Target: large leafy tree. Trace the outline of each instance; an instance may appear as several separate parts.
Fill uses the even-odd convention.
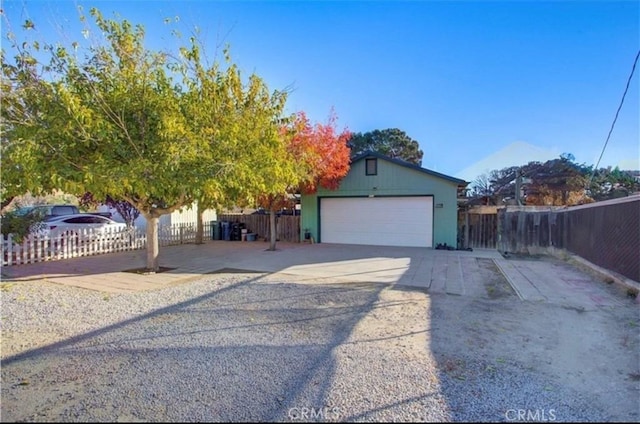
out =
[[[507,200],[516,199],[517,180],[519,179],[521,190],[526,196],[526,205],[572,205],[592,200],[586,198],[585,193],[587,182],[587,169],[584,165],[576,164],[571,154],[565,154],[559,158],[550,160],[543,163],[534,161],[522,166],[513,166],[491,171],[488,177],[482,176],[476,179],[473,184],[474,191],[473,195],[482,197],[491,203],[497,205],[503,205]]]
[[[507,200],[516,198],[516,180],[520,177],[522,190],[526,196],[526,205],[573,205],[627,196],[640,190],[640,183],[630,171],[623,171],[618,168],[601,168],[594,171],[594,167],[576,163],[573,154],[564,154],[559,157],[545,162],[531,162],[522,166],[513,166],[491,171],[490,175],[481,175],[473,181],[471,197],[477,198],[494,205],[503,205]]]
[[[282,183],[277,190],[266,184],[258,197],[258,204],[270,213],[270,250],[276,250],[276,212],[291,204],[294,192],[313,193],[320,187],[331,189],[336,189],[344,176],[348,173],[350,165],[350,151],[347,144],[350,134],[347,129],[337,131],[337,116],[332,111],[326,124],[317,123],[313,125],[304,112],[300,112],[280,131],[285,143],[285,150],[281,153],[287,160],[279,175],[270,175],[269,178],[274,178]]]
[[[37,125],[41,111],[37,104],[42,93],[38,84],[34,84],[38,78],[33,60],[27,57],[17,57],[14,65],[8,64],[5,60],[5,50],[1,51],[0,107],[0,156],[2,163],[0,170],[0,202],[3,213],[14,199],[18,196],[30,193],[34,195],[41,195],[53,191],[55,185],[42,170],[49,165],[39,160],[36,154],[40,145],[28,135],[30,130],[24,124],[31,126]]]
[[[99,200],[108,196],[117,201],[126,199],[147,219],[147,270],[158,271],[158,218],[190,204],[207,193],[226,188],[215,180],[229,172],[251,169],[242,160],[268,148],[260,140],[252,140],[252,144],[245,146],[231,137],[232,132],[243,133],[246,122],[234,120],[235,114],[220,124],[212,125],[211,108],[217,105],[216,93],[226,93],[219,102],[241,108],[250,107],[276,113],[269,103],[265,109],[259,101],[248,106],[243,103],[246,87],[229,82],[230,74],[235,78],[240,72],[228,62],[227,73],[217,63],[212,66],[202,64],[199,45],[193,39],[176,54],[148,50],[144,46],[144,28],[122,21],[105,19],[96,8],[90,13],[102,39],[87,38],[91,43],[74,42],[69,46],[20,42],[14,39],[15,63],[11,64],[2,56],[3,89],[8,87],[9,95],[2,111],[3,153],[10,152],[14,171],[21,175],[33,172],[42,181],[28,184],[37,188],[50,186],[80,196],[89,191]],[[36,59],[44,51],[50,55],[50,62],[41,65]],[[11,189],[20,176],[10,175]],[[13,192],[3,187],[3,198]],[[84,34],[92,34],[88,24]],[[28,21],[25,27],[33,28],[34,24]],[[260,83],[248,89],[263,88]]]
[[[423,156],[423,152],[420,148],[418,142],[410,137],[403,131],[396,128],[391,129],[377,130],[364,133],[356,133],[352,134],[348,142],[352,157],[359,155],[367,151],[373,151],[389,157],[399,159],[421,166]]]
[[[284,180],[293,173],[293,165],[286,155],[284,140],[279,131],[283,121],[282,115],[287,96],[287,92],[279,91],[270,92],[264,81],[256,75],[251,75],[245,84],[242,79],[238,68],[233,64],[221,73],[215,68],[203,68],[196,59],[193,70],[197,83],[189,94],[193,99],[187,102],[194,127],[204,136],[202,142],[204,160],[218,165],[212,169],[197,176],[199,180],[196,198],[198,213],[198,228],[196,241],[202,244],[203,234],[202,211],[210,208],[221,209],[236,205],[245,205],[255,201],[255,194],[268,188],[275,189],[279,188],[279,178]],[[187,57],[199,58],[199,51],[192,49]]]
[[[547,161],[543,164],[533,162],[523,167],[522,174],[531,180],[526,189],[527,196],[525,201],[529,205],[573,205],[585,202],[585,191],[588,179],[585,174],[583,166],[575,163],[572,155],[563,155],[559,158]]]

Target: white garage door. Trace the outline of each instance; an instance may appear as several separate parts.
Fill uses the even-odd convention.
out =
[[[322,198],[320,202],[320,214],[321,242],[330,243],[399,246],[432,247],[433,211],[433,197],[375,197],[373,198]]]

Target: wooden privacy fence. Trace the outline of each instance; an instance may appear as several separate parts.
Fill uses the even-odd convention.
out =
[[[640,194],[624,198],[572,207],[507,207],[498,211],[498,250],[502,252],[523,253],[528,254],[547,253],[549,248],[565,249],[597,265],[621,274],[636,281],[640,281]]]
[[[469,214],[469,247],[476,248],[480,248],[495,249],[497,240],[497,214]]]
[[[257,235],[257,239],[269,239],[270,231],[269,215],[264,214],[241,215],[243,214],[218,214],[218,222],[226,221],[232,223],[243,223],[248,231],[248,233],[253,233]],[[276,218],[276,234],[279,241],[300,243],[300,216],[282,215]]]
[[[471,248],[495,249],[497,245],[497,207],[488,206],[490,207],[474,207],[461,212],[459,216],[459,247],[464,248],[470,247]]]
[[[9,234],[7,238],[3,238],[2,249],[2,265],[7,266],[63,259],[109,253],[141,249],[146,248],[146,233],[136,229],[126,229],[121,231],[107,230],[100,232],[90,229],[80,229],[57,234],[53,237],[35,234],[24,238],[21,243],[16,243],[13,235]],[[160,246],[176,245],[195,242],[196,236],[196,224],[179,224],[171,226],[158,227],[158,240]],[[206,222],[204,225],[203,240],[210,240],[210,223]]]

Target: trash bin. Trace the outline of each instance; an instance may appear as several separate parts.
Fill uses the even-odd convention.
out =
[[[211,240],[220,240],[220,226],[218,221],[212,221],[210,222],[211,228]]]
[[[233,241],[241,241],[242,239],[242,230],[246,227],[245,223],[237,222],[233,222],[235,223],[230,223],[230,240]]]
[[[226,241],[230,241],[231,239],[231,227],[230,222],[226,221],[222,221],[222,239]]]

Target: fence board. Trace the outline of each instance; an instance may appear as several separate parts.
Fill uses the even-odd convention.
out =
[[[218,222],[226,221],[232,223],[244,223],[249,233],[255,233],[257,239],[269,239],[270,235],[270,228],[269,215],[262,215],[258,214],[252,215],[230,214],[222,214],[218,215]],[[276,218],[276,234],[279,241],[300,243],[300,216],[282,215]]]
[[[469,230],[468,234],[469,239],[467,244],[464,239],[465,232],[464,223],[467,222],[461,215],[459,233],[461,242],[459,247],[463,247],[495,249],[497,245],[497,214],[484,211],[480,213],[469,212],[468,217]]]
[[[599,266],[619,273],[636,281],[640,281],[640,195],[615,201],[599,202],[577,207],[546,209],[521,207],[500,209],[498,213],[498,251],[529,254],[544,253],[549,247],[565,249]]]

